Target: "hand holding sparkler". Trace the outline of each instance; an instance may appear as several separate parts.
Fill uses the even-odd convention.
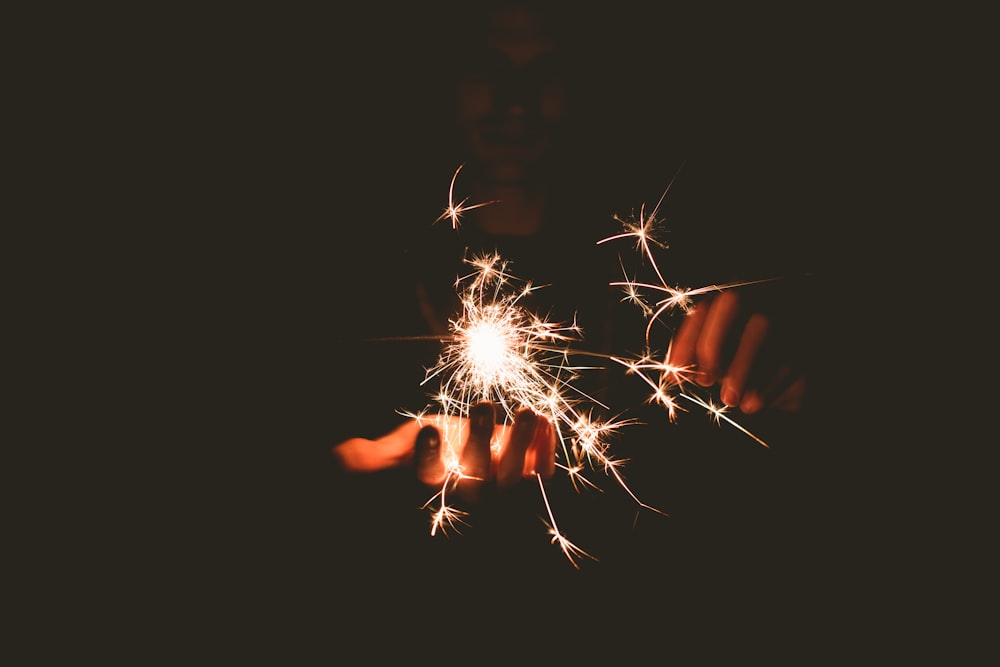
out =
[[[774,408],[796,413],[802,407],[806,390],[806,378],[801,368],[785,353],[787,346],[775,344],[775,320],[761,310],[748,307],[747,299],[735,290],[718,293],[696,304],[685,317],[671,341],[666,363],[671,367],[685,369],[684,374],[697,384],[704,387],[720,384],[720,399],[727,407],[738,407],[744,414],[752,414],[766,408]]]
[[[432,423],[423,426],[417,436],[415,448],[416,473],[420,480],[430,486],[454,485],[454,493],[464,501],[473,502],[480,501],[483,485],[494,480],[500,490],[511,487],[523,478],[539,475],[544,479],[552,478],[555,467],[555,433],[547,420],[528,409],[519,409],[512,426],[495,424],[496,411],[493,403],[484,401],[471,406],[468,420],[453,420],[440,427]],[[453,436],[464,432],[465,438],[457,441]]]
[[[554,475],[556,434],[548,420],[527,409],[518,412],[512,425],[495,425],[495,406],[485,401],[471,406],[468,419],[441,415],[425,415],[408,421],[378,439],[351,438],[333,447],[334,457],[345,470],[356,473],[374,472],[395,467],[412,465],[420,481],[443,492],[454,493],[465,502],[475,502],[481,499],[482,490],[485,484],[494,482],[500,490],[509,488],[524,478],[538,476],[548,480]]]

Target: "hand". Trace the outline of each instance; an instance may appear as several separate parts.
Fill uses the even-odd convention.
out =
[[[479,499],[483,485],[494,482],[500,490],[509,488],[524,478],[537,474],[548,480],[554,475],[556,434],[549,420],[526,408],[517,411],[512,425],[495,425],[495,406],[487,401],[471,406],[468,419],[433,415],[407,421],[386,435],[376,439],[352,438],[333,447],[333,454],[343,469],[357,473],[373,472],[394,467],[412,465],[419,480],[429,486],[441,486],[450,475],[456,480],[456,493],[465,500],[473,502]]]
[[[673,366],[687,369],[688,376],[697,384],[704,387],[720,384],[720,399],[727,407],[738,407],[744,414],[752,414],[769,407],[795,413],[802,408],[806,391],[806,377],[795,356],[796,342],[784,337],[772,315],[750,309],[737,290],[724,290],[709,299],[699,302],[683,321],[671,343],[667,360]]]

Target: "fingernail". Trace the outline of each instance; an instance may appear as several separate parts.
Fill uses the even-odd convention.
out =
[[[526,443],[530,443],[534,433],[538,420],[538,415],[533,411],[529,409],[524,409],[517,414],[515,420],[511,440],[518,438],[522,440]]]
[[[722,401],[726,406],[733,407],[739,403],[739,395],[733,388],[727,385],[723,387],[720,396]]]
[[[469,415],[470,425],[473,430],[480,432],[488,431],[492,434],[495,422],[495,411],[493,403],[489,402],[481,402],[470,407]]]
[[[521,478],[524,465],[525,454],[534,439],[539,417],[531,410],[523,408],[516,416],[503,451],[502,450],[497,473],[497,483],[502,488],[506,488],[518,482]]]
[[[444,467],[440,454],[441,439],[438,430],[433,426],[427,425],[418,432],[415,447],[415,460],[416,472],[418,479],[427,484],[437,484],[444,478]]]
[[[428,424],[419,430],[417,437],[417,451],[423,453],[432,452],[439,453],[440,445],[440,437],[437,428]]]

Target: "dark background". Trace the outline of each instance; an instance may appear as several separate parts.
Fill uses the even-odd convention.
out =
[[[923,450],[898,421],[880,416],[882,392],[870,386],[871,348],[895,342],[871,298],[856,299],[856,290],[884,277],[887,243],[907,221],[891,193],[903,178],[898,166],[921,149],[907,142],[917,122],[899,104],[914,75],[904,24],[868,13],[750,7],[733,11],[626,3],[565,13],[584,45],[580,71],[589,83],[577,129],[593,182],[608,183],[604,202],[621,211],[655,199],[685,159],[695,167],[699,197],[717,189],[727,211],[755,211],[796,248],[807,247],[817,269],[845,291],[826,292],[842,325],[829,329],[827,407],[815,418],[816,450],[767,459],[754,445],[723,437],[717,450],[678,447],[670,469],[636,466],[634,479],[681,515],[662,527],[618,498],[578,510],[579,532],[605,548],[602,565],[573,571],[544,537],[528,492],[511,511],[482,518],[494,530],[430,541],[421,514],[389,503],[373,509],[381,522],[358,519],[350,500],[358,482],[338,479],[318,455],[328,434],[344,421],[336,402],[356,379],[341,376],[333,340],[349,327],[366,284],[384,288],[377,270],[380,240],[414,220],[437,216],[455,164],[434,138],[447,132],[439,71],[454,57],[446,5],[413,4],[404,8],[375,5],[317,10],[161,11],[126,17],[85,17],[96,25],[79,50],[88,56],[58,64],[73,120],[52,130],[73,139],[61,169],[78,176],[79,199],[95,212],[92,225],[74,228],[62,252],[77,261],[82,247],[94,284],[68,286],[74,321],[112,324],[82,326],[74,345],[91,353],[78,364],[114,389],[85,420],[122,447],[109,468],[100,541],[109,545],[72,566],[78,581],[99,572],[118,610],[143,610],[122,624],[141,643],[172,623],[179,641],[205,637],[218,646],[247,646],[255,632],[351,644],[366,630],[381,639],[444,614],[467,625],[507,618],[541,636],[548,622],[574,623],[578,615],[649,640],[672,622],[704,626],[749,624],[790,637],[870,636],[882,613],[936,592],[935,586],[919,587],[896,539],[917,521],[897,485]],[[407,487],[406,471],[387,475],[374,489]],[[461,589],[437,586],[448,567],[461,574]]]

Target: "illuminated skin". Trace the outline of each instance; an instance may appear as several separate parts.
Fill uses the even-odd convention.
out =
[[[782,364],[772,370],[757,384],[750,385],[751,376],[759,369],[759,352],[767,339],[771,325],[769,318],[759,313],[751,314],[740,332],[738,346],[727,367],[722,365],[722,350],[729,331],[738,320],[742,304],[738,292],[725,292],[701,303],[686,316],[674,338],[668,359],[670,363],[697,369],[692,374],[693,381],[704,388],[719,383],[722,403],[729,407],[738,407],[744,414],[753,414],[767,407],[795,413],[802,408],[808,382],[804,376],[794,374],[790,365]]]
[[[500,488],[508,488],[524,478],[538,475],[549,480],[555,472],[554,459],[555,435],[547,420],[527,411],[517,414],[513,425],[495,424],[492,405],[485,403],[470,408],[474,416],[470,419],[439,414],[414,417],[377,439],[353,438],[346,440],[333,449],[334,456],[344,469],[359,473],[372,472],[400,466],[413,466],[419,479],[430,487],[441,487],[450,476],[460,481],[458,488],[471,490],[458,494],[474,499],[474,489],[479,485],[466,482],[495,481]],[[488,418],[482,414],[488,410]]]

